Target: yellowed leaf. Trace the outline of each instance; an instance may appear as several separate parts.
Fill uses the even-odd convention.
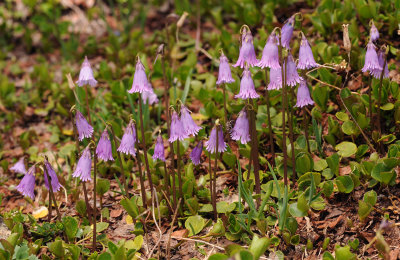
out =
[[[129,224],[133,224],[133,220],[131,216],[127,215],[125,219],[126,223]]]
[[[47,216],[49,211],[48,211],[47,207],[43,206],[40,207],[34,210],[32,214],[35,219],[38,219],[43,218]]]

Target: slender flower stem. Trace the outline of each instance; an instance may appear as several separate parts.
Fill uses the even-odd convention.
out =
[[[213,209],[214,213],[214,217],[217,213],[216,208],[216,204],[214,204],[214,195],[213,186],[214,188],[213,182],[213,178],[211,162],[211,152],[209,152],[209,170],[208,168],[209,172],[210,186],[210,190],[211,202]]]
[[[254,102],[253,100],[249,100],[249,104],[251,104],[251,108],[249,112],[250,114],[250,122],[251,148],[252,160],[254,173],[255,181],[255,190],[256,194],[260,194],[261,192],[259,171],[260,171],[258,151],[258,140],[256,128],[255,117],[255,111]],[[257,205],[258,207],[260,203],[260,199],[258,197],[257,201]]]
[[[97,175],[97,155],[95,149],[95,143],[93,143],[94,164],[94,179],[93,198],[93,250],[96,251],[96,243],[97,233],[96,229],[97,215],[96,197],[97,193],[96,191],[96,187],[97,179],[96,181]],[[93,139],[95,138],[92,135]]]
[[[142,109],[143,103],[142,97],[140,92],[139,94],[139,108],[140,116],[139,114],[140,120],[141,136],[143,148],[145,165],[146,166],[147,176],[149,183],[151,191],[151,194],[153,194],[153,183],[151,178],[151,174],[148,160],[147,155],[147,149],[146,145],[144,128],[143,121],[143,113]]]
[[[310,144],[309,144],[308,127],[308,116],[307,111],[305,107],[303,107],[303,119],[305,135],[307,148],[309,154],[311,155]]]
[[[50,200],[50,196],[54,202],[54,207],[56,211],[57,215],[57,218],[60,222],[61,220],[61,215],[58,208],[55,196],[54,194],[52,185],[51,180],[49,175],[45,164],[43,164],[44,174],[47,179],[49,188],[49,202],[51,202]],[[50,203],[49,207],[51,208],[52,206]]]
[[[213,202],[214,213],[214,220],[217,220],[216,202],[217,193],[216,192],[216,179],[218,167],[218,153],[219,135],[219,125],[217,125],[216,128],[216,142],[215,159],[214,171],[213,184],[213,191],[214,195]]]
[[[96,217],[97,213],[96,204],[96,194],[97,174],[97,155],[95,149],[95,143],[94,135],[92,135],[93,148],[94,160],[94,176],[93,197],[93,243],[92,247],[93,246],[92,250],[96,251],[96,234],[97,236],[96,228],[96,224],[97,220]],[[89,100],[88,91],[88,87],[86,83],[85,88],[85,95],[86,103],[87,115],[91,126],[92,124],[90,112]]]
[[[286,103],[286,81],[284,69],[284,59],[281,45],[279,45],[279,49],[281,62],[281,66],[282,86],[282,149],[284,160],[283,159],[284,169],[284,186],[288,186],[287,165],[287,157],[286,136],[286,120],[285,116],[286,112],[285,113]]]
[[[147,201],[146,194],[145,190],[144,181],[142,170],[141,161],[138,146],[139,145],[138,138],[136,138],[135,144],[137,148],[137,154],[136,156],[138,168],[139,174],[139,179],[141,188],[142,200],[144,209],[145,208],[147,208]],[[135,122],[135,131],[137,134],[137,127]]]
[[[113,138],[113,140],[116,151],[118,158],[119,164],[122,180],[124,187],[125,191],[122,193],[126,196],[130,195],[129,194],[128,190],[128,186],[125,175],[122,160],[122,156],[120,152],[118,150],[119,145],[116,137],[115,133],[111,124],[107,124],[110,128]]]
[[[162,64],[163,78],[165,90],[164,91],[164,100],[165,104],[167,129],[168,136],[170,136],[170,126],[169,95],[169,84],[166,75],[165,63],[164,48],[161,57]],[[177,201],[175,187],[175,182],[174,163],[174,159],[175,157],[174,152],[173,143],[169,143],[170,149],[170,155],[171,165],[173,180],[173,199],[174,207],[178,206],[177,205]],[[169,38],[168,29],[167,24],[166,24],[165,28],[167,40],[167,44],[168,46]],[[169,195],[169,191],[168,190],[167,195]],[[167,174],[170,175],[172,174]]]
[[[50,193],[50,190],[49,193],[49,211],[48,218],[48,222],[50,222],[52,217],[52,197]]]
[[[164,169],[164,187],[166,194],[168,198],[170,197],[169,184],[169,174],[167,168],[165,160],[163,163]]]
[[[178,175],[179,193],[179,198],[183,200],[183,186],[182,182],[181,167],[181,162],[180,145],[180,141],[178,140],[176,141],[177,149],[177,165]]]
[[[371,82],[372,84],[371,77],[372,76],[369,76],[368,83],[368,89],[369,105],[369,111],[370,125],[371,133],[374,129],[374,123],[372,119],[372,113],[373,115],[372,110],[372,87]]]
[[[294,115],[291,103],[288,99],[287,101],[287,105],[288,103],[287,109],[289,125],[289,137],[291,146],[291,150],[292,170],[292,174],[293,184],[296,180],[296,172],[295,157],[294,138],[293,119]],[[291,88],[289,89],[290,95],[290,100],[294,100],[294,95],[293,88]],[[285,74],[286,76],[287,67],[286,63],[285,66]]]
[[[385,72],[385,68],[387,63],[387,59],[386,56],[383,64],[383,68],[380,77],[379,90],[377,106],[377,121],[379,134],[381,137],[381,123],[380,119],[381,101],[382,92],[383,78]]]
[[[92,125],[91,117],[90,112],[89,100],[88,93],[88,88],[86,84],[84,88],[85,89],[85,93],[86,105],[86,110],[90,125]]]
[[[75,121],[72,114],[72,111],[70,111],[70,116],[73,127],[73,130],[76,148],[76,159],[78,160],[80,152],[80,149],[78,135]],[[89,223],[93,223],[92,222],[90,214],[91,208],[89,202],[87,193],[86,184],[85,182],[81,182],[82,184],[84,194],[84,198],[86,206],[86,212],[87,216],[86,216],[89,221]]]
[[[275,165],[275,151],[274,144],[272,127],[270,111],[270,103],[269,92],[267,88],[269,82],[268,75],[268,71],[269,70],[265,69],[265,75],[266,87],[265,96],[267,107],[267,115],[268,121],[269,135],[270,145],[270,149],[272,156],[272,165]]]
[[[224,119],[225,121],[224,122],[226,126],[228,122],[228,116],[226,104],[226,85],[227,84],[223,83],[223,94],[224,110]]]

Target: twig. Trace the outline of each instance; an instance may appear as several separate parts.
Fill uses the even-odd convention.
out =
[[[178,210],[182,199],[180,198],[178,202],[177,201],[177,206],[175,210],[171,224],[171,226],[168,232],[168,236],[167,249],[167,259],[170,260],[170,243],[173,227],[174,229],[174,223],[176,219]]]
[[[154,200],[156,200],[158,211],[158,215],[160,223],[161,222],[160,215],[160,211],[158,203],[158,198],[157,193],[154,187],[154,196],[152,196],[152,216],[155,224],[159,232],[159,238],[157,242],[154,246],[150,251],[148,255],[148,259],[150,259],[153,253],[153,252],[157,246],[158,246],[161,241],[162,237],[162,232],[160,228],[158,223],[157,222],[154,211]],[[161,225],[161,223],[159,224]]]

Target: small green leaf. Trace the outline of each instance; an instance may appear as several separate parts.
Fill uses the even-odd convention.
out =
[[[357,152],[357,147],[354,143],[346,141],[344,141],[337,145],[335,148],[338,152],[339,155],[343,157],[349,157],[353,155]]]
[[[253,255],[255,259],[259,259],[260,256],[263,255],[269,246],[270,245],[270,241],[268,238],[264,237],[260,238],[256,235],[254,235],[253,239],[249,248],[249,250]]]
[[[49,244],[48,247],[50,251],[51,252],[56,256],[60,258],[62,258],[63,257],[65,252],[64,253],[64,248],[61,240],[56,240],[56,241]]]
[[[74,218],[70,216],[67,216],[63,218],[63,223],[65,228],[65,232],[69,241],[73,241],[77,232],[78,232],[78,221]]]
[[[198,215],[195,216],[190,216],[185,222],[185,228],[189,230],[189,236],[192,236],[197,234],[204,228],[205,224],[205,219]]]
[[[336,115],[336,117],[340,120],[345,122],[350,120],[348,114],[344,112],[337,112]]]
[[[96,192],[101,196],[103,196],[110,188],[110,181],[107,179],[103,179],[99,178],[98,180],[97,178]]]
[[[394,104],[392,103],[387,103],[383,105],[382,104],[381,109],[386,111],[393,110],[394,108]]]
[[[349,193],[353,190],[354,186],[354,185],[353,181],[351,177],[347,175],[343,176],[340,176],[335,179],[335,182],[340,192]]]
[[[217,211],[218,213],[222,213],[225,214],[231,212],[236,208],[236,204],[232,203],[229,203],[225,201],[221,201],[216,204]]]

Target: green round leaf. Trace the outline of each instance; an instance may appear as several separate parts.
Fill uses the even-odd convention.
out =
[[[357,147],[354,143],[346,141],[344,141],[337,145],[335,148],[338,152],[339,155],[343,157],[349,157],[353,155],[357,152]]]
[[[347,176],[340,176],[335,179],[335,182],[340,192],[349,193],[353,190],[354,186],[354,184],[352,179],[350,176],[346,175]]]
[[[189,230],[189,236],[192,236],[197,234],[204,228],[205,224],[205,219],[198,215],[195,216],[190,216],[185,222],[185,228]]]

